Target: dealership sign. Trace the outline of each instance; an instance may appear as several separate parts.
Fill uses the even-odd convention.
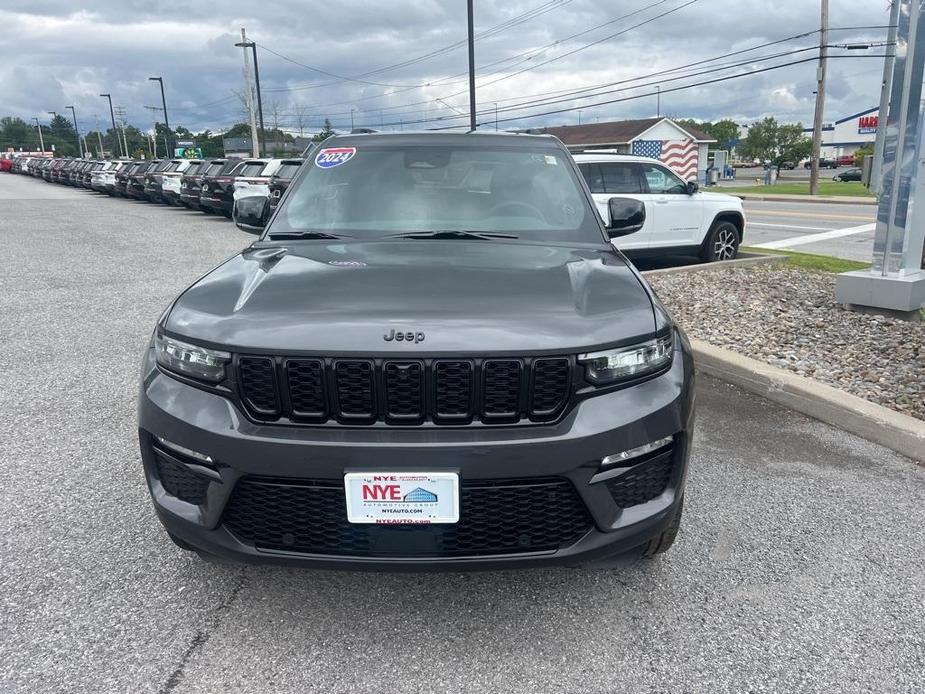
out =
[[[858,134],[869,134],[876,133],[878,129],[878,115],[873,115],[871,116],[863,116],[858,119]]]

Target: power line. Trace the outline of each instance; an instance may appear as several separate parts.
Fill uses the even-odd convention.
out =
[[[454,50],[459,47],[466,45],[467,41],[463,40],[417,57],[391,65],[386,66],[350,77],[336,74],[311,65],[307,65],[271,49],[266,45],[258,43],[260,48],[284,60],[314,72],[334,78],[334,82],[285,88],[279,91],[288,91],[296,89],[314,89],[344,82],[356,82],[369,85],[402,88],[418,88],[427,84],[418,84],[412,85],[404,84],[398,85],[366,80],[362,78],[418,63]],[[475,41],[495,34],[541,15],[569,4],[573,0],[553,0],[514,17],[477,34]]]

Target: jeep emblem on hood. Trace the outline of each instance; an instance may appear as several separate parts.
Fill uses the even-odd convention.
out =
[[[404,341],[418,343],[423,342],[425,338],[425,334],[422,332],[396,332],[393,328],[390,333],[382,335],[385,341]]]

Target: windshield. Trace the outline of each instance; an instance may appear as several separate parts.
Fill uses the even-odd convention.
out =
[[[367,146],[322,148],[304,164],[308,169],[296,183],[273,222],[268,234],[319,231],[363,238],[417,232],[454,231],[499,232],[524,238],[595,243],[602,239],[595,211],[590,207],[576,177],[568,154],[558,149],[462,145],[394,146],[379,143]]]
[[[225,165],[225,161],[213,163],[204,171],[204,175],[217,175],[222,169]]]

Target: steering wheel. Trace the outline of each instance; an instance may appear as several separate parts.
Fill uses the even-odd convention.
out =
[[[507,201],[497,204],[488,210],[488,216],[495,216],[501,210],[509,208],[525,210],[528,216],[534,217],[545,221],[545,216],[539,209],[528,203],[517,201]]]

